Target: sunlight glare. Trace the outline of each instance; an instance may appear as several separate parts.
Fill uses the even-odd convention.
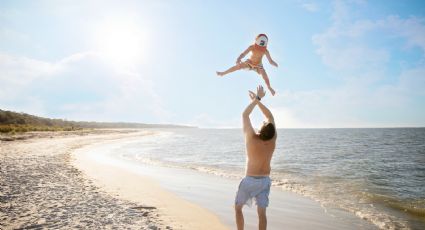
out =
[[[130,67],[137,64],[142,60],[145,50],[146,36],[139,26],[131,22],[115,22],[104,23],[96,33],[96,41],[98,50],[101,55],[108,59],[111,63],[117,67]]]

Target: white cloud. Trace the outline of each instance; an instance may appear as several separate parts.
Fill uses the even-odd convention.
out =
[[[417,68],[415,68],[409,69],[402,72],[400,76],[400,80],[399,85],[402,90],[407,91],[412,94],[416,94],[424,96],[425,94],[425,65],[422,66]]]
[[[350,14],[353,6],[342,1],[334,1],[333,24],[322,33],[313,36],[312,41],[317,47],[317,53],[325,65],[329,67],[330,73],[341,81],[340,85],[325,89],[281,92],[271,106],[275,115],[278,127],[364,127],[416,125],[425,125],[425,120],[420,123],[412,123],[407,120],[401,120],[393,114],[401,114],[405,117],[409,117],[411,113],[422,111],[412,105],[425,95],[425,66],[423,62],[425,49],[425,18],[410,17],[404,19],[397,16],[388,16],[379,20],[359,19],[353,20]],[[390,72],[390,61],[398,51],[404,48],[420,48],[422,55],[416,62],[403,67],[398,75]],[[374,40],[398,38],[405,43],[398,47],[390,47],[382,45],[375,45]],[[387,81],[389,72],[393,76],[391,81]],[[355,4],[364,4],[363,1]]]
[[[41,76],[42,75],[49,75],[55,71],[55,65],[51,63],[46,62],[32,59],[24,57],[18,57],[5,54],[0,54],[0,75],[1,81],[6,81],[19,83],[23,83]]]
[[[312,2],[308,3],[303,3],[301,6],[305,9],[310,12],[315,12],[319,10],[319,8],[315,3],[311,3]]]
[[[9,41],[15,41],[17,40],[23,42],[27,42],[30,40],[29,36],[23,33],[21,33],[17,31],[6,28],[0,28],[0,41],[5,43]]]
[[[275,115],[276,122],[278,127],[299,128],[313,128],[336,127],[355,127],[361,124],[361,120],[355,115],[359,104],[363,103],[357,96],[362,93],[355,89],[347,86],[337,89],[329,89],[305,91],[287,91],[278,96],[277,103],[271,104],[272,111]]]
[[[417,47],[421,48],[422,52],[425,52],[425,18],[411,17],[404,20],[398,16],[389,16],[385,18],[374,21],[370,20],[357,20],[352,23],[349,19],[348,7],[343,1],[336,1],[334,10],[333,25],[323,33],[314,35],[312,39],[314,44],[318,46],[317,52],[325,64],[335,69],[342,70],[370,67],[370,66],[383,65],[387,62],[390,56],[389,51],[384,48],[376,48],[369,44],[367,39],[379,34],[380,38],[398,37],[404,39],[408,47]],[[371,35],[374,31],[376,35]]]
[[[349,17],[349,10],[347,6],[343,1],[339,0],[335,0],[333,3],[333,10],[332,17],[333,21],[335,24],[339,24],[345,22]]]
[[[0,89],[0,102],[18,98],[30,86],[32,82],[38,78],[49,76],[56,71],[56,67],[54,64],[42,61],[31,59],[24,57],[17,57],[9,55],[4,54],[0,54],[0,80],[1,84]]]
[[[71,55],[56,62],[48,62],[22,57],[0,54],[0,100],[0,104],[3,108],[25,112],[35,112],[39,115],[51,116],[79,120],[129,121],[150,122],[159,122],[168,118],[169,114],[163,107],[160,96],[156,94],[154,82],[142,73],[118,71],[110,66],[103,58],[92,52],[85,52]]]
[[[236,128],[241,127],[241,115],[239,116],[235,116],[226,120],[218,120],[210,115],[205,113],[204,113],[196,115],[193,120],[189,121],[187,124],[203,128]]]
[[[322,57],[322,61],[327,65],[336,70],[353,71],[357,70],[372,69],[378,68],[382,65],[389,60],[390,55],[387,50],[378,48],[373,49],[369,47],[365,44],[353,44],[349,45],[343,44],[338,44],[338,41],[343,38],[340,37],[332,38],[317,36],[313,38],[315,44],[320,45],[316,52]]]
[[[382,68],[391,56],[385,48],[373,46],[367,42],[366,32],[377,29],[377,23],[367,20],[362,20],[351,22],[349,16],[349,10],[347,5],[341,1],[336,1],[334,5],[333,24],[323,33],[314,35],[312,39],[313,43],[318,46],[316,52],[322,59],[325,64],[335,70],[342,71],[346,75],[357,70],[362,70],[360,71]]]
[[[406,19],[402,19],[398,16],[388,16],[385,20],[381,20],[376,23],[377,26],[384,28],[386,28],[392,32],[392,34],[405,38],[410,46],[417,46],[421,48],[424,53],[425,51],[425,18],[411,17]]]
[[[371,120],[363,116],[368,113],[376,109],[394,111],[403,110],[409,100],[411,92],[405,88],[399,86],[385,85],[381,86],[375,90],[368,90],[365,85],[348,85],[336,88],[305,91],[286,91],[278,95],[276,99],[270,106],[275,118],[277,126],[283,128],[326,128],[349,127],[368,127],[391,126],[400,126],[401,124],[392,123],[386,120],[392,114],[386,114],[381,112],[382,119],[378,120]]]
[[[310,127],[308,128],[315,127],[311,125],[313,124],[308,124],[304,121],[299,120],[295,114],[294,113],[290,108],[282,107],[276,107],[278,108],[274,108],[271,110],[273,114],[277,128],[299,128]]]

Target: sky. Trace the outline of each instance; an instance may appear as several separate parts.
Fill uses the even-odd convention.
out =
[[[376,0],[318,1],[303,0],[259,1],[244,0],[236,1],[155,0],[139,1],[61,0],[0,1],[0,109],[28,113],[46,117],[82,121],[131,122],[181,124],[209,128],[224,128],[241,127],[241,113],[250,102],[248,91],[265,82],[254,71],[241,70],[221,78],[216,76],[215,71],[222,71],[234,65],[237,58],[253,42],[256,34],[265,33],[269,38],[268,49],[273,59],[279,64],[278,69],[263,59],[264,67],[277,94],[272,97],[268,91],[262,102],[272,110],[278,128],[411,127],[425,127],[425,1]],[[257,108],[252,114],[253,126],[259,126],[263,117]]]

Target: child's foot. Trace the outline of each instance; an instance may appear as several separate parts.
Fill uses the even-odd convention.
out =
[[[216,71],[216,74],[221,77],[224,76],[223,72]]]
[[[275,90],[271,88],[269,88],[270,91],[273,97],[275,94]]]

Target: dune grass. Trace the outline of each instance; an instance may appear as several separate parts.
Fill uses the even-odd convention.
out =
[[[29,125],[23,124],[25,125],[15,124],[2,124],[4,125],[0,125],[0,133],[8,134],[21,133],[35,131],[70,131],[81,130],[83,129],[79,127],[67,126],[56,126],[36,125]]]

